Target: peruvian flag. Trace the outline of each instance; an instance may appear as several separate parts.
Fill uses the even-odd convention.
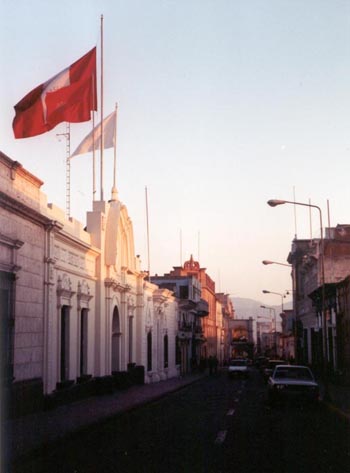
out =
[[[46,82],[38,86],[30,92],[19,102],[14,106],[16,114],[13,123],[13,127],[15,138],[25,138],[35,136],[46,132],[52,129],[58,124],[65,121],[72,123],[84,122],[90,120],[92,110],[97,110],[96,89],[96,47],[70,66],[59,73]]]

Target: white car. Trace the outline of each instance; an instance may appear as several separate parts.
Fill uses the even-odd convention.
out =
[[[231,359],[228,366],[228,375],[231,377],[238,376],[242,376],[247,377],[248,375],[248,360],[246,359]]]
[[[311,370],[307,366],[297,365],[277,365],[274,370],[268,381],[268,399],[271,405],[273,405],[278,402],[289,401],[297,401],[302,403],[319,400],[319,396],[320,392],[318,383],[317,383]]]

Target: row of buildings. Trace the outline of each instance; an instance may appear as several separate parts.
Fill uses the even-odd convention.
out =
[[[87,212],[86,225],[66,216],[62,210],[47,202],[46,195],[41,191],[42,181],[28,171],[19,163],[0,152],[0,239],[1,383],[15,413],[26,412],[39,408],[47,398],[73,392],[75,387],[107,383],[121,379],[120,375],[138,370],[139,382],[151,383],[185,374],[194,369],[199,369],[210,356],[222,363],[231,356],[238,321],[234,317],[232,302],[227,294],[215,292],[215,283],[192,257],[181,267],[174,267],[170,273],[163,276],[151,275],[142,270],[139,256],[135,255],[133,227],[125,205],[121,202],[114,188],[110,201],[94,201],[92,211]],[[246,332],[246,340],[253,334]]]
[[[333,228],[326,228],[324,238],[302,240],[294,239],[288,260],[292,267],[293,293],[293,303],[295,318],[294,330],[296,358],[310,364],[320,370],[326,370],[328,375],[340,376],[346,382],[350,382],[350,225],[338,225]]]
[[[293,287],[293,309],[283,311],[280,315],[282,319],[282,332],[274,335],[272,327],[263,329],[258,340],[258,347],[269,350],[275,345],[277,353],[280,357],[296,359],[300,363],[311,365],[319,373],[345,383],[350,383],[350,225],[337,225],[336,227],[326,228],[324,238],[302,239],[294,239],[287,260],[291,267],[291,275]]]

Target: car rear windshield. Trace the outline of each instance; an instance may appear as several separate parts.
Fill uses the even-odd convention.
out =
[[[292,379],[309,380],[313,380],[313,377],[309,369],[305,367],[305,368],[288,367],[284,367],[282,368],[276,368],[274,373],[274,377],[280,379]]]
[[[247,361],[245,360],[232,360],[230,363],[231,366],[245,366],[247,365]]]

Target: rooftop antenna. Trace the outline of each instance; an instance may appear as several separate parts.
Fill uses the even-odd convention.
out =
[[[330,219],[330,212],[329,199],[327,199],[327,206],[328,222],[328,226],[329,230],[331,228]]]
[[[295,239],[297,239],[297,226],[296,209],[296,204],[294,204],[294,216],[295,232]],[[294,202],[296,201],[295,188],[295,186],[293,186],[293,198]]]
[[[64,133],[56,134],[60,142],[60,137],[63,136],[66,140],[66,217],[70,219],[70,191],[71,175],[70,152],[70,123],[66,122],[66,132]]]
[[[310,229],[310,240],[312,240],[312,221],[311,204],[311,200],[309,197],[309,213]]]
[[[200,262],[200,231],[198,231],[198,262]]]
[[[148,279],[149,283],[151,281],[150,274],[150,247],[149,228],[149,222],[148,203],[148,190],[146,185],[145,189],[145,193],[146,209],[146,214],[147,234],[147,244],[148,264]]]
[[[182,229],[180,229],[180,268],[182,265]]]

